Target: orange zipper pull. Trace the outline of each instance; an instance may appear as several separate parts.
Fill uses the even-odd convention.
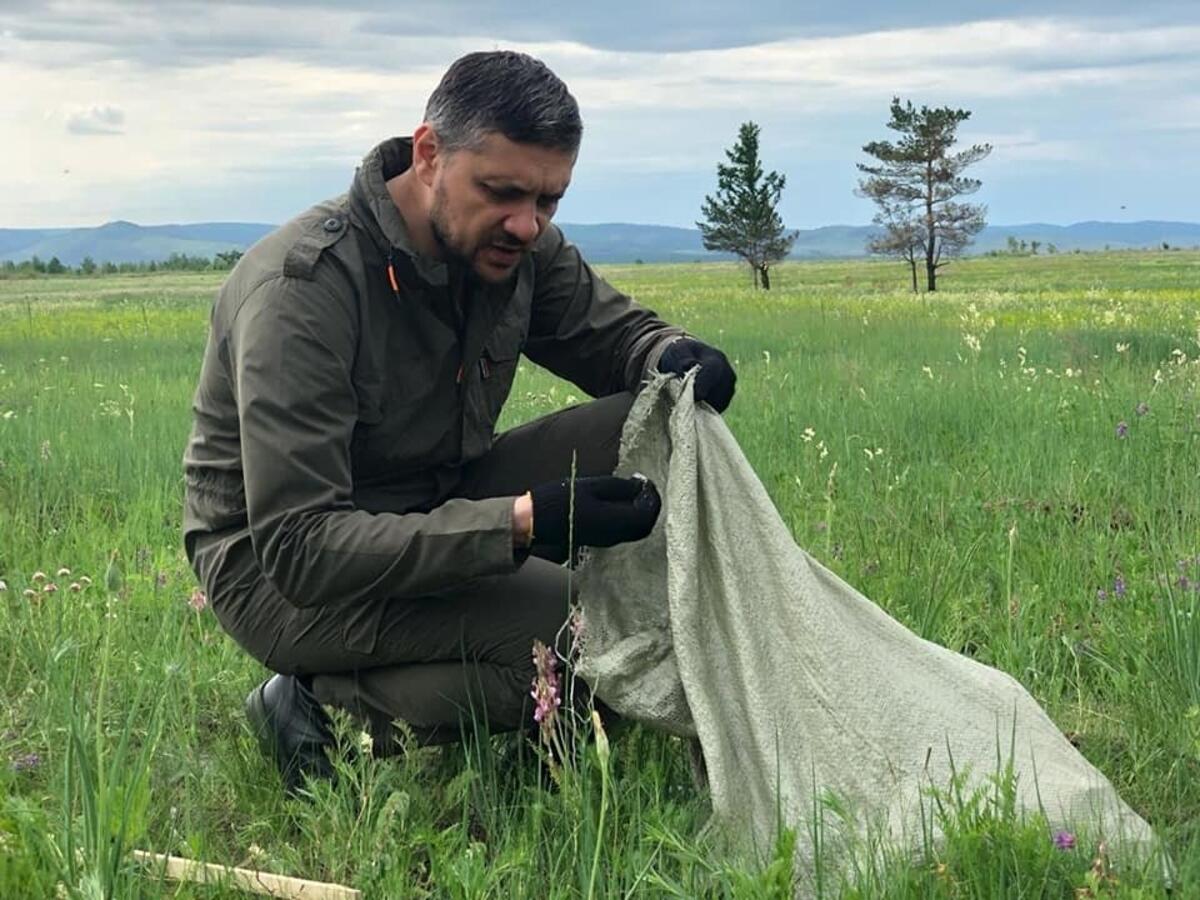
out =
[[[389,249],[388,261],[386,269],[389,281],[394,294],[398,300],[400,295],[398,282],[395,271],[393,260],[392,251]]]

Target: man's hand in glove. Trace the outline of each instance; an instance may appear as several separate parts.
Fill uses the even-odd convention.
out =
[[[574,522],[572,535],[570,522],[572,482],[568,479],[544,484],[532,489],[527,496],[532,506],[532,530],[526,534],[539,544],[566,546],[570,536],[576,546],[608,547],[625,542],[640,540],[650,534],[660,512],[661,499],[653,483],[646,478],[578,477],[574,482]],[[514,522],[521,517],[523,496],[514,508]]]
[[[660,373],[683,376],[696,365],[700,366],[694,382],[694,397],[697,402],[706,402],[720,413],[727,408],[735,392],[736,374],[724,353],[695,339],[685,337],[674,341],[667,346],[660,357],[657,368]]]

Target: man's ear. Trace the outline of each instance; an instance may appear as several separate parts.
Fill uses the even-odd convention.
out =
[[[432,186],[438,168],[444,164],[444,156],[436,133],[428,123],[421,123],[414,132],[413,139],[412,168],[417,178],[428,187]]]

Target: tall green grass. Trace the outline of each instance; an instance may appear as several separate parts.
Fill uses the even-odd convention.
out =
[[[131,846],[357,885],[373,896],[709,896],[776,897],[789,893],[792,844],[788,828],[756,860],[722,854],[700,831],[708,816],[681,742],[633,727],[615,739],[603,763],[582,721],[571,778],[556,787],[541,773],[534,748],[512,737],[472,733],[462,745],[375,760],[351,754],[336,787],[316,785],[309,800],[287,799],[241,723],[241,697],[263,674],[190,599],[195,585],[179,550],[180,460],[217,275],[192,274],[0,281],[0,613],[0,896],[236,896],[221,889],[169,885],[130,861]],[[726,265],[632,266],[609,269],[612,281],[726,351],[739,367],[738,395],[726,418],[799,543],[919,634],[1014,674],[1165,840],[1178,865],[1179,897],[1200,887],[1200,485],[1200,256],[1168,252],[955,262],[935,297],[906,294],[903,269],[887,263],[844,262],[783,265],[771,294],[753,293],[742,270]],[[834,870],[820,874],[826,896],[905,897],[1114,896],[1162,896],[1153,879],[1110,869],[1094,844],[1058,851],[1037,821],[1018,821],[1003,804],[956,797],[931,808],[949,838],[916,858],[883,853],[841,881]],[[584,398],[579,390],[524,363],[503,423],[511,425]],[[109,597],[102,572],[114,548],[126,565],[123,589]],[[817,828],[837,810],[818,808],[795,828]],[[358,732],[343,721],[343,740],[355,744]]]

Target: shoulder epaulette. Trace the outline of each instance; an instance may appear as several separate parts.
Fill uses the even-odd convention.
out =
[[[325,216],[318,218],[304,230],[288,250],[284,263],[283,272],[284,276],[312,280],[317,263],[322,253],[345,235],[349,229],[349,220],[346,214],[340,211],[330,211]]]

